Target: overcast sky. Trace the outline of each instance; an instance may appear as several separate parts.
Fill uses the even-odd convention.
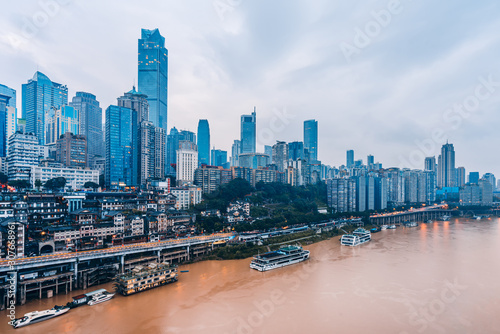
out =
[[[500,83],[500,6],[497,1],[432,1],[428,0],[374,1],[293,0],[274,2],[258,0],[149,1],[42,0],[3,2],[0,17],[0,82],[18,90],[18,108],[21,113],[21,87],[38,69],[54,81],[68,86],[70,101],[77,90],[95,93],[104,110],[137,81],[137,46],[141,28],[159,28],[169,51],[168,126],[196,131],[198,118],[206,118],[210,123],[212,146],[230,151],[232,141],[239,138],[239,117],[257,107],[258,149],[277,140],[303,140],[303,121],[311,118],[319,121],[319,157],[323,163],[335,166],[345,164],[346,149],[355,149],[355,159],[364,159],[370,153],[385,166],[423,168],[423,157],[436,154],[447,138],[455,146],[457,166],[466,166],[466,171],[493,172],[500,176],[498,145],[500,141]]]

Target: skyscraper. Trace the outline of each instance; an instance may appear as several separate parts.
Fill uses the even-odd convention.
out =
[[[198,151],[198,161],[199,165],[203,164],[210,165],[210,130],[208,120],[204,119],[200,119],[198,124],[197,135],[198,143],[197,141]]]
[[[0,94],[3,95],[11,97],[7,105],[10,107],[17,108],[17,104],[16,106],[17,101],[16,94],[16,90],[5,85],[0,84]]]
[[[456,185],[457,187],[461,187],[465,184],[466,172],[465,167],[457,167],[456,170]]]
[[[51,81],[47,76],[40,72],[36,72],[33,77],[28,83],[22,85],[22,118],[26,119],[26,132],[35,134],[38,138],[40,144],[45,145],[45,118],[46,112],[53,108],[59,109],[68,103],[68,90],[66,86]]]
[[[43,158],[43,146],[38,144],[38,139],[34,134],[14,133],[9,139],[9,151],[7,156],[8,168],[8,174],[9,180],[23,180],[30,181],[31,167],[38,165],[40,158]]]
[[[128,108],[136,111],[138,116],[137,123],[139,124],[143,121],[149,121],[149,105],[147,95],[137,91],[134,85],[133,89],[128,92],[124,93],[124,96],[119,97],[117,100],[118,106]]]
[[[370,169],[374,164],[374,156],[372,155],[368,155],[367,158],[367,165]]]
[[[149,119],[154,125],[162,128],[168,131],[167,124],[167,103],[168,81],[168,51],[165,47],[165,39],[160,33],[158,29],[151,30],[141,29],[141,38],[138,42],[138,87],[139,91],[147,96],[147,100],[149,104]]]
[[[5,157],[7,154],[7,142],[8,138],[7,133],[7,109],[10,98],[10,96],[8,96],[0,94],[0,150],[0,157]]]
[[[438,187],[452,187],[456,186],[455,156],[453,144],[446,143],[448,144],[443,145],[441,150],[441,154],[438,159]]]
[[[424,168],[425,171],[436,171],[436,160],[434,156],[430,157],[426,157],[425,159]]]
[[[231,151],[231,158],[230,165],[235,167],[239,166],[239,155],[241,151],[241,141],[239,140],[234,140]],[[272,153],[272,149],[271,147],[271,151]]]
[[[347,168],[354,167],[354,150],[348,150],[346,154],[346,166]]]
[[[140,123],[139,136],[139,177],[138,181],[142,186],[146,185],[148,180],[155,179],[163,179],[165,175],[165,148],[165,139],[166,137],[164,128],[155,127],[152,122],[145,120]]]
[[[217,166],[224,167],[224,166],[227,162],[227,151],[225,151],[218,149],[212,149],[211,152],[211,163],[213,166]]]
[[[166,162],[165,171],[167,175],[174,176],[176,175],[176,171],[172,165],[176,165],[176,153],[179,146],[179,132],[174,126],[170,131],[169,135],[167,135],[167,140],[166,147],[167,145],[166,156]]]
[[[469,182],[467,183],[476,184],[479,182],[479,172],[469,172],[468,181]]]
[[[309,162],[313,162],[318,160],[318,122],[315,120],[305,120],[304,123],[304,146],[309,152],[309,157],[306,157]]]
[[[66,105],[56,109],[57,108],[52,108],[47,111],[45,115],[45,143],[46,145],[55,143],[60,137],[67,132],[69,132],[75,135],[79,135],[79,114],[77,110],[70,106]]]
[[[305,158],[304,151],[304,143],[299,141],[294,142],[288,143],[288,158],[291,160],[297,160],[299,159],[304,160],[304,159],[309,161],[306,156]]]
[[[282,141],[278,141],[272,148],[272,163],[276,165],[279,172],[284,172],[287,166],[287,164],[289,157],[288,145],[287,143]]]
[[[256,112],[254,106],[254,112],[250,115],[241,115],[241,148],[240,153],[256,153]]]
[[[104,140],[102,128],[102,109],[99,104],[99,101],[96,100],[96,96],[90,93],[84,92],[76,92],[76,96],[72,100],[69,105],[76,109],[78,111],[80,124],[79,129],[79,134],[85,136],[87,140],[87,148],[89,166],[96,156],[104,157],[105,153]]]
[[[107,189],[116,189],[127,186],[136,186],[138,173],[137,168],[137,161],[138,153],[133,149],[137,147],[137,113],[132,109],[110,105],[106,110],[106,121],[105,142],[106,148],[105,181]]]

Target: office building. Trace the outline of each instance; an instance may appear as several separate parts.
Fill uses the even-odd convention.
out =
[[[482,178],[487,180],[491,183],[493,191],[494,190],[496,189],[496,179],[494,174],[492,173],[485,173]]]
[[[231,167],[234,166],[236,167],[239,166],[238,157],[241,152],[241,141],[239,140],[234,140],[231,150],[231,159],[230,163]]]
[[[346,153],[346,167],[349,168],[354,167],[354,150],[348,150]]]
[[[99,171],[86,168],[55,167],[47,166],[31,166],[31,174],[30,183],[34,189],[36,180],[40,180],[43,184],[53,178],[60,177],[64,177],[66,181],[65,189],[78,190],[84,189],[85,182],[93,182],[97,184],[99,183]]]
[[[218,149],[212,149],[211,152],[211,163],[214,167],[215,166],[225,167],[227,163],[227,151],[225,151]]]
[[[266,155],[261,153],[244,153],[239,155],[239,167],[251,168],[256,169],[260,167],[264,167],[268,165],[270,157]]]
[[[198,162],[201,166],[203,164],[210,165],[210,130],[208,120],[204,119],[200,119],[198,125],[197,134],[198,158]],[[213,166],[215,164],[212,162]]]
[[[241,115],[241,142],[240,153],[256,153],[256,112],[254,106],[254,110],[251,115]]]
[[[68,104],[68,90],[66,86],[51,81],[47,76],[42,73],[37,71],[27,84],[22,84],[22,118],[26,120],[26,132],[35,134],[39,140],[39,144],[45,145],[45,116],[48,111],[54,108],[59,109],[63,106]]]
[[[468,180],[468,184],[469,183],[473,184],[471,183],[477,184],[479,181],[479,172],[469,172]]]
[[[128,108],[136,111],[137,115],[137,123],[140,124],[144,121],[149,121],[149,104],[147,99],[147,95],[137,91],[135,86],[128,92],[124,93],[124,95],[118,98],[117,101],[118,106]]]
[[[296,160],[300,159],[302,160],[306,160],[310,163],[309,157],[306,157],[304,153],[304,143],[299,141],[295,141],[295,142],[288,143],[288,159],[292,160]]]
[[[106,110],[105,138],[106,152],[105,181],[107,189],[118,189],[129,186],[135,186],[138,184],[137,179],[138,177],[137,164],[138,155],[136,151],[138,138],[137,119],[137,112],[128,108],[111,105]]]
[[[68,132],[78,135],[80,126],[79,123],[79,115],[78,110],[70,106],[65,105],[59,108],[52,108],[47,111],[45,115],[45,145],[53,144],[64,134]]]
[[[79,134],[85,136],[87,140],[87,148],[88,162],[92,162],[97,157],[104,157],[105,153],[104,137],[102,123],[102,109],[98,100],[96,100],[96,96],[90,93],[84,92],[76,92],[76,96],[73,97],[69,105],[79,112]]]
[[[309,151],[309,156],[305,158],[309,162],[318,161],[318,122],[315,120],[305,120],[304,123],[304,147]]]
[[[158,29],[151,30],[141,29],[141,38],[138,42],[138,89],[141,93],[146,95],[149,106],[149,121],[153,122],[154,126],[160,127],[168,131],[167,122],[168,68],[168,51],[165,47],[165,39],[160,33]]]
[[[167,146],[166,153],[166,164],[165,169],[166,175],[175,176],[176,172],[174,167],[176,163],[177,155],[177,150],[179,146],[179,131],[174,127],[169,131],[171,132],[167,135],[166,146]]]

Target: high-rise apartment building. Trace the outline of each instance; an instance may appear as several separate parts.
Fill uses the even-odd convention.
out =
[[[38,144],[38,138],[32,134],[26,134],[17,132],[9,138],[9,151],[7,156],[8,168],[8,174],[9,180],[23,180],[30,181],[31,166],[37,166],[39,162],[44,156],[44,147]]]
[[[76,167],[85,168],[87,165],[87,141],[85,136],[81,135],[75,135],[69,132],[65,132],[56,142],[56,161],[61,163],[67,167]]]
[[[47,111],[45,115],[45,145],[53,144],[64,134],[68,132],[72,133],[76,135],[79,134],[79,115],[78,110],[70,106],[66,105],[59,108],[52,108]]]
[[[272,163],[276,165],[279,172],[284,172],[287,167],[287,165],[289,157],[289,147],[287,143],[282,141],[278,141],[277,143],[273,145],[272,150]]]
[[[354,150],[348,150],[346,153],[346,167],[349,168],[354,167]]]
[[[441,150],[441,154],[438,159],[438,187],[452,187],[456,186],[455,156],[453,144],[446,143],[448,144],[443,145]]]
[[[139,182],[142,186],[146,185],[148,180],[155,179],[163,179],[165,175],[165,148],[165,139],[166,137],[164,128],[155,127],[153,123],[145,120],[140,124],[139,135],[139,150],[140,154],[139,159]]]
[[[177,151],[177,168],[176,173],[178,186],[181,186],[185,184],[192,184],[194,180],[194,172],[198,166],[198,156],[197,145],[190,141],[186,140],[180,140],[179,143],[179,147]]]

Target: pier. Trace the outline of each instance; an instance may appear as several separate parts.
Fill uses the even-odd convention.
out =
[[[419,221],[436,220],[446,215],[450,215],[451,217],[453,211],[448,209],[443,206],[431,206],[433,207],[428,207],[417,209],[400,212],[388,213],[381,214],[370,216],[370,224],[377,225],[385,225],[400,224],[409,221],[413,221],[417,222]]]
[[[15,259],[13,267],[9,266],[9,260],[0,260],[0,310],[7,306],[9,289],[14,290],[16,297],[16,304],[23,305],[27,300],[32,299],[50,297],[54,294],[70,292],[74,289],[83,289],[110,281],[119,273],[123,273],[137,265],[147,264],[153,262],[162,262],[181,263],[208,253],[214,248],[214,243],[231,239],[235,235],[228,233],[153,242],[125,245],[96,250],[68,253],[59,253],[35,257]]]

